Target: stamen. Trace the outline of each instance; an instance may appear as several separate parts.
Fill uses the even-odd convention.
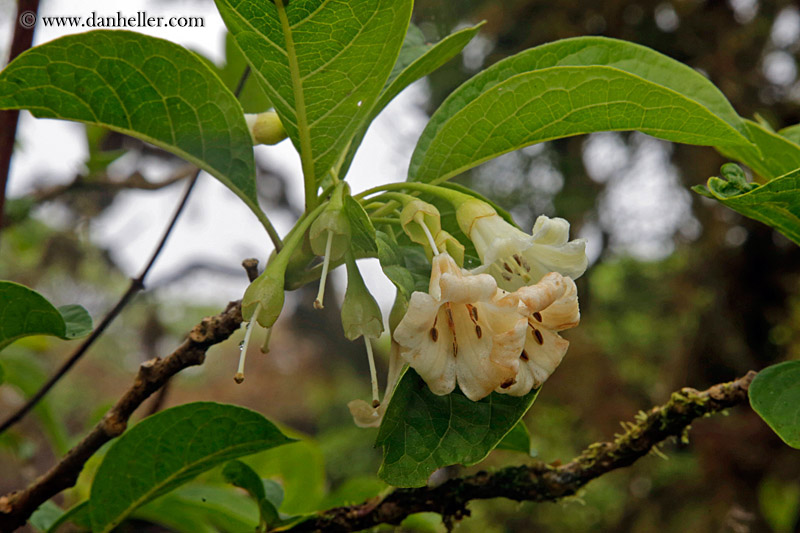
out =
[[[313,305],[315,309],[320,310],[324,308],[323,303],[324,294],[327,276],[330,260],[330,253],[332,244],[333,232],[332,230],[328,230],[328,235],[326,243],[325,256],[323,259],[323,265],[317,298],[315,300]]]
[[[428,240],[433,252],[434,256],[438,256],[440,252],[439,251],[434,239],[428,227],[424,222],[424,218],[421,212],[418,212],[414,217],[415,222],[419,224],[422,228]]]
[[[542,316],[539,312],[535,312],[534,311],[533,316],[538,322],[542,322]]]
[[[252,318],[246,327],[246,331],[244,339],[239,346],[240,350],[240,354],[237,372],[234,377],[234,381],[238,384],[241,384],[244,380],[244,369],[247,352],[248,347],[253,328],[253,324],[256,320],[261,308],[260,302],[256,307]]]
[[[371,378],[373,400],[371,405],[375,408],[380,406],[378,386],[377,373],[370,339],[364,336],[368,358]]]

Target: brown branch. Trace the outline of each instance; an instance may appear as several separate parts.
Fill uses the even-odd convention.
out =
[[[191,330],[187,338],[178,348],[164,359],[154,358],[142,364],[133,384],[83,440],[76,446],[57,464],[26,488],[0,497],[0,532],[10,532],[23,525],[34,511],[43,503],[62,491],[74,485],[87,460],[104,444],[124,432],[129,418],[138,407],[150,396],[165,385],[173,375],[188,367],[202,364],[209,347],[225,340],[239,328],[242,321],[240,301],[229,303],[225,311],[218,315],[205,318]]]
[[[138,170],[121,181],[114,181],[105,176],[100,179],[87,180],[85,176],[78,175],[70,183],[49,187],[35,191],[30,195],[35,203],[41,203],[53,200],[67,193],[79,193],[87,191],[106,191],[115,192],[123,190],[145,190],[152,191],[164,188],[193,175],[198,169],[193,165],[183,165],[164,180],[157,182],[148,181]]]
[[[748,388],[756,373],[752,371],[743,377],[734,381],[716,385],[702,392],[687,387],[674,393],[668,403],[637,416],[635,422],[624,424],[627,432],[617,436],[613,442],[594,443],[566,465],[556,466],[540,463],[530,466],[508,467],[491,473],[481,472],[468,477],[450,480],[439,486],[410,489],[397,489],[381,499],[376,498],[358,505],[330,509],[287,530],[293,533],[312,532],[341,533],[359,531],[384,523],[398,524],[410,514],[422,512],[440,513],[447,522],[469,515],[467,504],[470,500],[503,497],[517,501],[554,501],[574,494],[590,481],[616,469],[630,465],[654,449],[659,443],[672,436],[682,436],[688,431],[693,420],[739,405],[746,404]]]
[[[0,112],[0,227],[2,227],[7,184],[11,159],[14,149],[19,114],[19,110],[5,110]],[[34,25],[20,23],[19,17],[27,11],[34,14],[34,22],[38,13],[39,0],[19,0],[15,20],[15,28],[10,49],[9,62],[13,60],[20,54],[31,47],[34,33]]]

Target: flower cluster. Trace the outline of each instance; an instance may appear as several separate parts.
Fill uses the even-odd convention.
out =
[[[586,267],[585,242],[581,240],[568,241],[569,224],[565,220],[539,217],[530,236],[507,223],[486,203],[471,200],[461,204],[456,212],[462,230],[473,242],[484,265],[471,272],[460,268],[449,254],[444,252],[434,256],[428,293],[413,292],[406,315],[394,330],[394,340],[399,344],[401,357],[425,380],[432,392],[439,395],[450,394],[457,384],[466,397],[474,401],[480,400],[493,392],[521,396],[540,386],[554,371],[565,355],[569,343],[557,333],[579,324],[579,311],[576,286],[572,279],[581,275]]]

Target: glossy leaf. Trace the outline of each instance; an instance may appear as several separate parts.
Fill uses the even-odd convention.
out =
[[[796,141],[776,133],[758,123],[748,120],[744,120],[749,135],[755,144],[754,146],[735,146],[723,147],[718,150],[724,155],[748,165],[753,171],[762,176],[768,181],[800,168],[800,146]]]
[[[255,186],[255,170],[251,138],[239,103],[206,63],[193,53],[169,41],[132,32],[99,30],[60,38],[29,50],[19,56],[0,73],[0,109],[29,109],[36,117],[72,120],[105,127],[151,143],[184,158],[209,172],[244,200],[256,213],[260,213]]]
[[[129,517],[160,524],[172,531],[183,533],[251,533],[255,531],[259,521],[259,514],[256,504],[249,498],[235,489],[227,487],[198,484],[188,484],[164,495],[134,511]]]
[[[514,427],[534,402],[538,389],[523,397],[513,397],[495,393],[475,403],[468,399],[457,389],[449,395],[441,396],[434,395],[422,379],[412,370],[407,370],[398,383],[379,430],[376,445],[383,446],[384,459],[379,471],[379,477],[391,485],[402,487],[423,486],[431,474],[438,468],[454,464],[473,465],[483,460]]]
[[[424,36],[417,26],[410,24],[397,60],[376,104],[373,108],[367,120],[360,128],[349,148],[341,173],[345,175],[371,123],[386,106],[404,89],[416,81],[436,70],[461,52],[466,45],[476,36],[483,23],[454,32],[435,44],[426,43]]]
[[[258,76],[300,155],[306,179],[317,185],[333,169],[338,168],[351,140],[372,109],[397,58],[410,17],[412,1],[408,0],[297,0],[290,2],[271,2],[267,0],[217,0],[217,6],[226,24]]]
[[[208,402],[196,402],[165,410],[146,419],[125,433],[109,450],[97,472],[92,486],[90,500],[92,528],[95,532],[110,531],[132,511],[143,504],[177,487],[213,467],[232,459],[292,442],[262,415],[244,408]]]
[[[47,530],[47,533],[58,533],[64,525],[70,524],[79,528],[89,530],[91,527],[89,512],[89,502],[85,501],[75,505],[62,514],[55,522],[53,522]],[[76,530],[71,527],[70,531]]]
[[[800,144],[800,124],[796,124],[779,130],[778,134],[784,137],[794,143]]]
[[[800,361],[790,361],[771,366],[761,370],[751,384],[749,390],[749,395],[751,406],[782,440],[791,447],[800,449]]]
[[[0,281],[0,350],[20,338],[32,335],[50,335],[65,339],[74,339],[87,335],[92,329],[91,318],[83,307],[76,305],[68,305],[57,309],[39,293],[25,286],[9,281]]]
[[[280,522],[280,517],[277,509],[283,501],[283,492],[279,485],[270,480],[263,480],[248,464],[235,460],[226,464],[222,471],[223,477],[230,483],[245,490],[256,503],[259,509],[261,523],[269,527],[274,526]],[[265,482],[270,488],[269,496],[265,487]]]
[[[800,169],[786,175],[772,180],[754,188],[747,187],[749,191],[734,183],[715,177],[710,178],[707,183],[707,188],[693,187],[695,191],[714,198],[728,207],[748,217],[759,221],[772,227],[800,246]]]
[[[451,94],[433,116],[420,137],[409,168],[409,179],[428,182],[442,181],[501,154],[538,142],[585,133],[600,131],[638,130],[669,141],[713,146],[750,145],[746,130],[730,104],[713,84],[691,68],[645,47],[622,41],[596,37],[586,37],[558,41],[528,50],[497,63],[469,80]]]
[[[521,452],[527,455],[531,455],[531,437],[528,429],[524,422],[520,420],[496,447],[499,449]]]

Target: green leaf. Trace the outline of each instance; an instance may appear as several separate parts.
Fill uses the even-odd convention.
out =
[[[227,463],[222,470],[223,477],[230,483],[245,490],[257,504],[259,508],[261,524],[266,525],[268,529],[278,524],[281,520],[277,509],[283,501],[283,491],[274,481],[264,480],[248,465],[240,461],[236,460]],[[265,485],[269,486],[271,499],[268,495]]]
[[[800,124],[796,124],[782,129],[778,131],[778,134],[788,139],[792,142],[796,144],[800,144]]]
[[[483,460],[514,427],[533,403],[538,393],[538,389],[521,398],[493,393],[476,403],[468,399],[458,389],[449,395],[441,396],[434,395],[422,379],[412,370],[407,370],[398,383],[379,430],[376,445],[383,446],[384,459],[378,474],[381,479],[394,486],[403,487],[423,486],[431,474],[438,468],[454,464],[473,465]]]
[[[251,139],[240,104],[206,63],[191,52],[166,40],[121,30],[107,31],[100,30],[60,38],[29,50],[19,56],[0,73],[0,109],[29,109],[36,117],[72,120],[105,127],[151,143],[175,154],[209,172],[239,196],[260,216],[255,186],[255,169]]]
[[[368,118],[359,130],[350,146],[340,175],[345,175],[371,123],[386,106],[404,89],[416,81],[433,72],[461,52],[466,45],[473,39],[484,23],[482,22],[477,25],[454,32],[435,44],[426,43],[424,36],[419,28],[413,24],[409,24],[408,30],[397,60],[376,104],[373,108]]]
[[[306,192],[316,193],[317,186],[330,171],[338,168],[351,140],[370,113],[397,58],[410,17],[412,0],[298,0],[274,3],[266,0],[215,0],[221,15],[260,80],[300,155],[307,184]]]
[[[709,194],[728,207],[748,217],[759,221],[772,227],[800,246],[800,169],[795,171],[756,187],[747,192],[743,192],[741,188],[735,184],[715,177],[709,178],[707,185]]]
[[[60,529],[63,525],[70,524],[79,528],[89,530],[91,526],[89,511],[89,501],[85,501],[75,505],[65,512],[47,529],[47,533],[58,533]],[[74,529],[70,529],[70,531],[74,531]]]
[[[794,448],[800,449],[800,361],[789,361],[768,367],[760,371],[749,387],[749,397],[751,406],[756,412],[773,430],[785,443]]]
[[[177,487],[213,467],[232,459],[292,442],[269,421],[260,414],[241,407],[207,402],[196,402],[165,410],[142,421],[117,440],[108,452],[98,470],[92,486],[90,500],[92,528],[95,532],[110,531],[137,507]]]
[[[521,419],[504,438],[497,446],[497,449],[500,449],[520,452],[530,456],[531,454],[531,438],[529,430]]]
[[[65,339],[73,339],[84,336],[92,330],[92,321],[86,310],[78,305],[63,306],[57,309],[39,293],[22,285],[8,281],[0,281],[0,350],[22,337],[33,335],[50,335]]]
[[[359,255],[374,255],[377,251],[376,232],[370,219],[361,204],[350,196],[346,196],[344,200],[344,212],[350,224],[351,234],[351,244],[354,254]]]
[[[64,510],[57,505],[52,500],[48,500],[41,505],[30,517],[29,522],[37,531],[48,531],[60,518],[64,514]]]
[[[414,245],[401,246],[392,234],[381,231],[376,231],[378,256],[383,272],[408,301],[414,291],[427,292],[430,278],[430,263],[427,259],[424,252],[420,246]]]
[[[135,510],[129,517],[156,523],[178,533],[216,533],[220,532],[253,533],[258,525],[259,515],[256,503],[233,488],[200,484],[189,484],[181,487]]]
[[[755,122],[748,120],[744,120],[749,136],[755,144],[751,146],[744,145],[721,147],[717,150],[725,156],[739,161],[749,166],[755,172],[768,180],[773,179],[800,168],[800,146],[795,141],[774,132]]]
[[[91,317],[87,311],[82,306],[73,304],[71,305],[59,306],[58,310],[62,317],[65,323],[65,338],[70,339],[80,338],[87,335],[92,331],[93,325]]]
[[[324,496],[325,488],[325,468],[323,455],[318,445],[312,439],[305,438],[290,445],[270,450],[248,457],[243,460],[262,476],[278,479],[285,490],[285,498],[279,509],[283,512],[289,514],[301,514],[313,512],[319,509],[319,503]]]
[[[583,37],[554,42],[528,50],[497,63],[469,80],[452,93],[432,117],[419,140],[409,168],[409,180],[429,182],[442,181],[496,156],[537,142],[597,131],[637,130],[670,141],[713,146],[748,145],[747,132],[731,105],[713,84],[693,69],[645,47],[622,41],[597,37]]]

